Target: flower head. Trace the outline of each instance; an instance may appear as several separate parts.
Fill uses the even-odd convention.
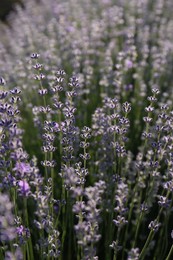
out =
[[[30,187],[28,183],[26,183],[28,182],[24,180],[20,180],[18,183],[19,191],[20,194],[24,196],[28,196],[30,192]]]

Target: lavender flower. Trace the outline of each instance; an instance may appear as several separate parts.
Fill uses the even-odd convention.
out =
[[[3,259],[8,260],[14,260],[12,259],[16,260],[14,259],[22,260],[23,258],[23,256],[21,251],[18,247],[14,253],[13,253],[9,251],[8,250],[5,254],[5,258]]]
[[[170,222],[172,215],[171,195],[173,190],[173,94],[172,90],[173,80],[172,75],[173,53],[172,28],[173,20],[172,16],[173,6],[172,1],[131,0],[68,1],[42,0],[38,1],[31,0],[25,2],[25,8],[16,5],[16,13],[11,13],[8,18],[8,26],[0,24],[1,35],[0,44],[0,193],[3,203],[0,225],[0,234],[3,246],[0,252],[0,259],[29,258],[33,259],[38,255],[42,258],[107,259],[171,259],[173,248],[166,233],[171,234],[172,228]],[[14,229],[13,219],[16,219],[16,229]]]
[[[138,260],[139,258],[139,248],[132,248],[128,255],[128,260]]]
[[[161,224],[162,223],[160,223],[156,220],[152,221],[151,221],[148,227],[150,229],[154,231],[155,232],[157,232]]]
[[[13,210],[13,206],[11,202],[10,201],[9,196],[6,194],[0,193],[0,210],[1,214],[0,219],[0,240],[3,242],[7,242],[12,241],[15,237],[16,239],[16,235],[14,223],[14,218],[12,210]]]
[[[30,187],[28,183],[24,180],[20,180],[18,183],[19,194],[22,196],[26,196],[27,197],[30,193]]]
[[[27,239],[30,237],[30,233],[29,229],[24,227],[25,226],[20,225],[20,226],[16,228],[16,232],[19,240],[19,244],[21,245],[26,243]]]

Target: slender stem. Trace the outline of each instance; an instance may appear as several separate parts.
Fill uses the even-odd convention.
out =
[[[53,219],[54,219],[54,215],[53,217],[54,213],[53,206],[54,192],[54,168],[51,168],[51,179],[52,183],[51,184],[52,188],[52,192],[51,197],[52,198],[51,205],[51,214]],[[50,161],[54,160],[53,159],[53,152],[51,152],[50,155]]]
[[[33,260],[34,258],[32,243],[31,237],[30,237],[27,242],[26,248],[27,254],[28,259]],[[27,199],[25,196],[24,200],[24,204],[25,216],[25,222],[28,228],[29,226],[28,212],[27,207]]]
[[[167,257],[166,258],[165,260],[170,260],[171,259],[171,255],[173,255],[173,245],[172,245]]]
[[[61,123],[61,111],[58,111],[58,121],[60,126],[59,139],[59,147],[60,159],[62,155],[62,136],[63,138]]]
[[[139,231],[140,224],[143,216],[143,213],[141,212],[139,217],[137,221],[137,226],[135,234],[134,243],[133,241],[133,246],[131,247],[135,248],[136,243]]]
[[[147,248],[152,239],[154,235],[154,231],[152,230],[151,230],[148,236],[147,241],[146,241],[144,246],[139,256],[139,260],[143,260],[147,251]]]
[[[117,247],[119,243],[119,240],[121,228],[118,228],[116,241]],[[114,255],[113,260],[116,260],[117,259],[117,255],[118,249],[114,249]]]
[[[1,245],[0,250],[0,259],[4,259],[3,248]]]

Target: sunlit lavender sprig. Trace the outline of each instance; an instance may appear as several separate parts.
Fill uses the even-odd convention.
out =
[[[9,196],[6,194],[0,193],[0,206],[1,212],[0,229],[0,238],[2,243],[4,242],[8,242],[13,240],[16,236],[14,218],[14,216],[12,212],[13,208],[13,206],[9,199]]]
[[[3,259],[11,259],[10,257],[14,256],[13,255],[13,254],[20,259],[24,258],[23,257],[20,246],[16,245],[15,240],[17,237],[18,236],[15,224],[15,217],[13,213],[13,209],[14,207],[10,201],[9,196],[9,195],[4,193],[4,194],[0,192],[0,210],[1,214],[0,221],[0,239],[2,244],[1,246],[0,253],[0,257]]]
[[[63,112],[65,120],[64,119],[62,130],[63,133],[61,142],[62,142],[63,151],[62,149],[63,154],[62,156],[63,160],[66,164],[70,166],[70,164],[73,160],[77,141],[78,141],[78,128],[75,124],[76,120],[75,119],[75,115],[76,109],[74,105],[74,99],[77,94],[78,84],[78,79],[74,76],[70,78],[69,87],[71,89],[66,91],[66,99],[65,104],[63,108]]]
[[[17,220],[20,216],[15,232],[19,234],[8,243],[4,240],[0,258],[34,259],[38,254],[41,258],[78,259],[143,259],[147,258],[171,260],[173,255],[171,222],[172,214],[173,169],[173,111],[172,101],[173,97],[172,86],[173,43],[172,39],[173,21],[172,17],[173,7],[172,1],[133,0],[63,1],[30,0],[24,3],[25,8],[16,6],[16,12],[11,14],[8,19],[8,27],[1,24],[0,56],[0,190],[7,201],[13,202],[14,206],[11,210]],[[4,216],[12,216],[6,207]],[[3,219],[3,226],[7,222]],[[4,196],[7,192],[9,197]],[[9,229],[6,225],[7,234]]]
[[[60,241],[60,236],[59,232],[55,227],[55,223],[54,214],[58,213],[59,214],[54,206],[56,202],[56,200],[52,198],[52,179],[50,178],[49,177],[47,185],[45,186],[44,190],[36,190],[36,191],[33,197],[35,199],[36,203],[36,209],[35,213],[36,217],[34,221],[36,228],[41,231],[40,232],[41,236],[39,238],[37,242],[37,248],[41,253],[42,257],[53,257],[57,258],[60,254],[61,250],[60,249],[61,244]],[[57,217],[58,219],[58,214]]]
[[[127,214],[128,210],[127,206],[128,196],[128,187],[126,183],[125,184],[123,180],[120,180],[117,185],[117,189],[115,192],[115,199],[116,207],[114,208],[115,214],[114,219],[112,220],[114,225],[115,225],[117,230],[116,232],[116,236],[114,238],[114,232],[112,232],[112,237],[113,241],[110,246],[114,251],[114,258],[116,259],[117,252],[122,249],[122,245],[120,245],[120,233],[122,230],[122,229],[128,222]],[[115,228],[115,227],[112,227],[113,231]]]
[[[88,259],[92,258],[96,256],[96,250],[94,246],[99,240],[100,240],[101,236],[98,232],[99,225],[100,219],[100,209],[98,209],[98,206],[101,205],[102,200],[102,196],[105,188],[105,183],[102,181],[100,181],[95,183],[96,184],[92,187],[88,187],[84,189],[84,196],[87,200],[87,202],[82,201],[78,201],[74,204],[73,209],[73,211],[78,219],[78,223],[79,224],[75,225],[75,229],[78,241],[79,248],[78,251],[78,258],[81,259]]]

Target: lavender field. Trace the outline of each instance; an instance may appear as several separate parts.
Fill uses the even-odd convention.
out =
[[[124,260],[173,260],[173,43],[173,0],[70,0],[29,0],[24,2],[24,8],[16,6],[16,11],[9,16],[7,25],[0,23],[0,41],[0,260]]]

